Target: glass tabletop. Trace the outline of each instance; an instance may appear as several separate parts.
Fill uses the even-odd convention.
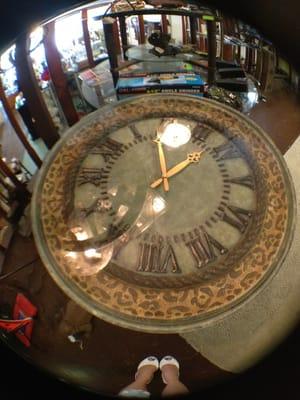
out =
[[[83,119],[68,131],[55,146],[44,163],[37,180],[32,201],[32,217],[34,237],[41,257],[51,276],[69,297],[95,316],[124,327],[150,332],[173,332],[184,331],[224,316],[260,290],[277,271],[288,251],[293,234],[295,207],[293,186],[281,155],[264,132],[242,114],[216,102],[184,95],[171,95],[156,94],[137,97],[101,108]]]

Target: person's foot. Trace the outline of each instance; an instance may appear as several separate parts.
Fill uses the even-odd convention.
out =
[[[158,370],[159,366],[159,362],[157,358],[153,356],[150,356],[142,360],[138,366],[137,371],[135,375],[135,380],[143,382],[146,385],[152,381],[155,372]]]
[[[160,366],[159,366],[162,373],[162,379],[165,384],[168,384],[175,381],[178,381],[179,377],[179,364],[177,360],[174,357],[170,356],[165,356],[160,362]]]

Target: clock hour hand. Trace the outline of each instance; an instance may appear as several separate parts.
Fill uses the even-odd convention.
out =
[[[184,169],[189,165],[192,163],[196,163],[199,162],[201,155],[204,152],[203,151],[197,152],[189,153],[186,159],[173,167],[169,170],[167,171],[166,175],[167,179],[177,174]],[[150,185],[151,188],[155,188],[159,186],[162,183],[163,179],[159,178]]]
[[[163,182],[164,188],[165,191],[169,191],[169,184],[167,179],[166,176],[167,171],[165,158],[163,149],[162,144],[159,137],[157,137],[154,141],[154,143],[156,143],[158,147],[159,158],[162,175]]]

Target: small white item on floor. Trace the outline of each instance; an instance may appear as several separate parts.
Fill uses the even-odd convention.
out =
[[[18,232],[21,236],[25,237],[29,237],[31,235],[32,231],[31,227],[30,208],[30,203],[25,209],[23,214],[19,221],[18,226]]]

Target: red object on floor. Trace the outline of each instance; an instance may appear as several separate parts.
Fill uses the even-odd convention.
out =
[[[6,332],[10,333],[22,328],[33,321],[31,317],[29,317],[22,320],[16,320],[0,319],[0,329],[4,329]]]
[[[19,329],[15,333],[17,337],[25,346],[29,347],[32,334],[33,324],[33,318],[37,313],[37,308],[22,294],[18,292],[16,299],[13,312],[13,316],[14,320],[24,320],[29,318],[32,320],[27,322],[24,326]]]

